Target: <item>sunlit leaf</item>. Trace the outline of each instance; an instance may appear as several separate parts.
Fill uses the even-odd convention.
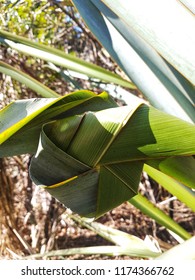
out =
[[[101,67],[91,63],[85,61],[56,49],[30,40],[26,38],[18,36],[2,30],[0,30],[0,42],[1,42],[18,51],[24,53],[28,55],[37,57],[47,61],[52,62],[57,65],[85,74],[91,77],[97,78],[101,80],[115,83],[126,87],[135,89],[135,86],[130,82],[123,79],[118,75],[111,72]]]
[[[145,164],[144,169],[149,175],[152,178],[165,188],[168,191],[173,195],[175,196],[189,207],[195,212],[195,192],[168,176],[162,172],[161,172],[150,166],[146,165]],[[184,176],[182,172],[178,170],[179,175],[183,178],[183,179],[188,180],[189,177],[192,178],[193,174],[188,173],[188,176]],[[170,167],[170,171],[172,167],[172,165],[171,164]],[[193,185],[194,183],[195,181],[193,181]]]
[[[136,85],[153,106],[168,113],[176,116],[190,122],[195,122],[194,104],[189,101],[194,95],[194,88],[187,80],[182,77],[177,70],[173,68],[170,64],[165,62],[157,52],[147,41],[140,37],[137,33],[124,19],[129,10],[127,8],[123,16],[118,16],[120,4],[116,4],[116,2],[110,1],[108,5],[104,5],[102,1],[86,0],[84,6],[81,1],[73,0],[73,2],[79,11],[88,26],[93,33],[103,45],[116,62]],[[140,12],[143,12],[143,18],[145,15],[145,9],[139,4]],[[123,1],[121,6],[128,5],[133,5],[133,1],[127,3]],[[111,8],[116,5],[117,13],[113,12]],[[148,9],[155,14],[154,9],[148,5]],[[136,26],[140,26],[137,23],[137,19],[135,17]],[[183,41],[182,37],[180,34],[181,44]],[[190,24],[189,31],[191,26]]]

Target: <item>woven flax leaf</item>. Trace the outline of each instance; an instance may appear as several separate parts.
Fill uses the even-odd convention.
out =
[[[181,156],[182,154],[182,161],[185,165],[185,156],[192,155],[195,153],[195,126],[186,122],[161,112],[140,102],[131,106],[111,108],[95,112],[87,112],[83,114],[71,116],[47,123],[42,128],[41,134],[37,151],[31,162],[30,172],[32,180],[38,185],[43,187],[66,206],[83,216],[92,217],[96,218],[113,208],[130,199],[137,194],[137,191],[141,173],[145,162],[150,165],[150,160],[158,160],[166,171],[169,165],[169,159],[173,158],[175,160],[170,160],[170,166],[174,161],[174,170],[178,167],[178,172],[173,171],[173,177],[181,179],[188,175],[180,169]],[[189,180],[189,187],[193,187],[195,177],[191,176]],[[190,159],[186,156],[187,163]],[[156,161],[151,161],[152,166]],[[164,159],[168,161],[163,164]],[[191,166],[194,171],[195,167]]]
[[[143,165],[142,161],[132,163],[131,162],[103,165],[98,164],[103,155],[117,136],[122,128],[126,123],[135,109],[134,107],[121,107],[119,108],[107,109],[96,113],[90,112],[81,116],[70,117],[44,125],[41,135],[37,152],[32,161],[30,171],[32,179],[39,185],[45,186],[49,192],[74,211],[82,215],[93,217],[97,217],[136,194],[141,172]]]

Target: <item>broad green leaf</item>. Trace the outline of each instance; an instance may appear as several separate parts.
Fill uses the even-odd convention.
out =
[[[42,131],[37,152],[31,162],[30,173],[32,179],[36,184],[40,186],[47,187],[48,192],[74,211],[82,214],[83,215],[94,215],[96,208],[96,188],[98,177],[98,173],[95,169],[90,170],[88,166],[77,160],[73,158],[69,155],[57,147],[48,137],[44,131]],[[82,120],[78,119],[79,123]],[[79,194],[82,193],[82,196]]]
[[[7,140],[0,145],[0,158],[7,157],[11,157],[15,155],[28,154],[35,154],[37,149],[40,134],[41,126],[38,126],[25,130],[22,129],[17,133],[12,136]]]
[[[155,160],[150,160],[146,162],[150,166],[155,168],[170,176],[171,177],[173,177],[183,184],[191,188],[194,188],[195,176],[195,158],[192,156],[185,157],[187,156],[183,157],[173,157],[165,159]]]
[[[97,217],[102,215],[108,211],[118,206],[124,202],[137,194],[138,186],[140,179],[141,173],[143,166],[143,162],[127,162],[108,165],[103,165],[100,169],[99,183],[98,187],[97,204]]]
[[[1,142],[0,153],[0,157],[9,156],[25,153],[35,153],[38,143],[39,136],[41,131],[42,125],[56,118],[61,118],[70,115],[81,114],[89,110],[96,111],[103,108],[116,107],[116,103],[105,93],[97,95],[89,91],[79,91],[66,95],[66,96],[54,99],[38,99],[15,101],[0,111],[0,118],[2,119],[0,125],[0,138]],[[47,104],[46,107],[42,105]]]
[[[96,208],[97,200],[97,190],[98,180],[99,174],[96,169],[92,169],[82,173],[82,174],[73,177],[57,184],[51,185],[47,187],[43,186],[50,194],[62,203],[73,211],[83,216],[94,218],[95,217],[97,218],[99,215]],[[33,170],[31,167],[31,175],[33,180],[37,181],[37,169],[34,169],[36,178],[34,177],[32,171]],[[36,164],[36,161],[33,161],[32,164]],[[42,185],[36,184],[40,186]]]
[[[177,79],[180,83],[182,88],[183,88],[183,95],[187,97],[191,102],[194,109],[195,99],[195,93],[194,95],[195,90],[195,86],[193,85],[183,76],[173,67],[167,62],[167,63]],[[194,110],[190,110],[192,109],[190,108],[182,97],[182,96],[178,94],[177,96],[175,95],[174,95],[176,99],[181,98],[181,102],[180,103],[185,110],[188,114],[188,115],[194,115]],[[171,90],[170,89],[170,93],[172,94],[175,92]],[[194,117],[192,116],[193,121],[194,119]]]
[[[88,75],[90,77],[98,78],[100,80],[114,83],[122,85],[122,86],[134,89],[136,87],[132,83],[123,79],[118,75],[108,71],[101,67],[91,63],[82,60],[78,58],[71,55],[66,54],[63,52],[54,48],[41,44],[32,41],[26,38],[18,36],[2,30],[0,30],[0,42],[1,42],[14,49],[25,54],[37,57],[47,61],[52,62],[57,65]]]
[[[145,41],[137,35],[135,31],[120,18],[115,14],[106,6],[102,2],[98,1],[92,1],[100,10],[113,25],[124,38],[128,43],[140,57],[143,61],[149,67],[148,71],[152,71],[155,75],[161,84],[165,86],[169,93],[165,91],[160,93],[163,94],[163,98],[160,98],[161,105],[159,102],[159,93],[160,87],[155,95],[154,87],[148,91],[144,84],[142,78],[142,83],[139,87],[143,92],[147,97],[151,104],[169,113],[177,115],[181,118],[185,116],[181,111],[179,116],[176,112],[179,112],[179,107],[183,109],[190,117],[195,122],[194,109],[194,101],[191,105],[189,98],[194,100],[194,88],[190,84],[182,75],[167,62],[165,62],[161,56]],[[133,69],[132,73],[134,75],[136,67],[141,68],[141,64],[139,65],[135,65]],[[145,73],[144,77],[148,79],[147,71],[145,69]],[[139,79],[139,75],[135,75],[135,79]],[[123,66],[125,66],[126,62],[124,59]],[[168,102],[165,104],[166,100]]]
[[[195,193],[194,191],[179,183],[175,180],[163,173],[148,165],[144,165],[144,169],[148,174],[148,175],[156,181],[161,185],[168,191],[173,195],[175,196],[189,207],[195,212]],[[185,176],[184,177],[185,172],[183,173],[180,169],[180,171],[179,175],[185,179],[189,179],[188,178],[193,176],[195,174],[193,173],[189,173]],[[172,166],[171,163],[169,167],[171,171]],[[194,179],[193,184],[193,186],[195,181]],[[168,170],[168,165],[167,168]]]
[[[130,106],[119,107],[100,111],[95,113],[87,113],[77,134],[71,146],[69,146],[68,151],[72,156],[77,157],[88,165],[91,166],[96,166],[101,159],[104,158],[104,155],[117,137],[121,131],[122,128],[126,126],[126,124],[134,113],[137,108],[143,103],[139,100]],[[82,145],[83,149],[80,148],[81,140],[82,138]],[[88,153],[85,153],[87,149]]]
[[[20,100],[15,102],[13,102],[6,107],[0,111],[1,120],[0,127],[0,144],[1,144],[23,127],[26,124],[46,109],[57,101],[56,99],[33,99],[28,101],[24,100]]]
[[[180,225],[173,220],[160,209],[158,208],[145,197],[140,194],[138,194],[129,200],[129,204],[130,203],[140,210],[145,214],[156,221],[158,223],[161,225],[162,225],[171,230],[184,239],[189,239],[191,236],[187,231],[183,229]]]
[[[93,33],[103,45],[117,63],[137,86],[142,92],[152,105],[159,109],[193,123],[195,121],[195,117],[193,105],[186,97],[188,93],[186,89],[187,83],[181,76],[177,77],[173,71],[152,47],[142,39],[114,13],[100,1],[85,0],[85,4],[81,1],[73,0],[74,3],[88,26]],[[193,96],[194,89],[188,86],[189,94]]]
[[[184,155],[191,155],[195,154],[195,126],[191,124],[159,111],[150,106],[142,105],[132,116],[120,133],[120,134],[112,144],[102,158],[100,163],[117,162],[121,162],[121,160],[138,160],[151,159]]]
[[[110,143],[133,112],[134,108],[126,108],[118,107],[118,112],[113,108],[114,111],[107,112],[109,109],[95,113],[89,113],[81,117],[77,116],[58,121],[54,123],[46,124],[43,128],[41,135],[37,152],[32,160],[30,170],[31,177],[36,184],[44,187],[61,202],[78,214],[93,217],[97,217],[103,214],[110,209],[115,207],[136,194],[139,181],[143,165],[142,161],[135,163],[129,162],[99,166],[98,161],[101,156],[102,151],[109,148]],[[101,150],[97,153],[96,149],[90,149],[94,145],[88,141],[94,141],[102,138]],[[85,149],[89,150],[85,155],[79,153]],[[113,113],[115,117],[118,113],[117,121],[118,122],[114,122]],[[111,189],[104,186],[112,186]],[[77,142],[80,148],[78,151]],[[81,191],[82,197],[80,195]]]
[[[172,0],[166,0],[160,1],[150,0],[146,2],[141,0],[124,1],[118,0],[114,1],[108,0],[103,0],[104,3],[112,9],[124,22],[131,27],[147,42],[151,45],[168,61],[181,73],[188,78],[191,83],[195,85],[195,76],[194,67],[195,63],[194,48],[195,41],[192,30],[195,30],[195,23],[193,15],[188,12],[178,1]],[[166,14],[166,21],[164,15],[164,14]],[[173,12],[174,14],[174,22],[173,19]]]

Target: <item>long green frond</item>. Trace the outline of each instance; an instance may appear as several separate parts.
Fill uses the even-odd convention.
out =
[[[115,83],[129,88],[135,89],[135,86],[129,81],[123,79],[118,75],[108,71],[101,67],[91,63],[85,61],[71,55],[66,54],[61,51],[46,45],[35,42],[23,37],[1,30],[0,31],[0,42],[1,42],[14,49],[25,54],[39,58],[53,63],[56,65],[85,74],[91,77],[97,78],[103,81]]]

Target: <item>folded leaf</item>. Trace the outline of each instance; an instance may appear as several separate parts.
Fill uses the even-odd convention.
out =
[[[59,200],[74,211],[82,215],[96,218],[130,198],[136,194],[143,165],[143,161],[135,162],[127,162],[118,164],[99,165],[99,162],[104,153],[109,147],[137,107],[121,107],[104,110],[96,113],[90,112],[81,116],[77,116],[71,117],[44,125],[42,131],[37,152],[32,160],[30,170],[31,177],[36,184],[45,186],[48,191]],[[99,149],[95,148],[99,145]],[[139,108],[140,102],[137,106]]]
[[[0,152],[0,157],[10,156],[27,153],[35,154],[42,126],[42,125],[54,119],[65,117],[71,115],[83,113],[90,110],[95,111],[106,108],[116,107],[117,105],[108,95],[108,94],[104,92],[99,95],[97,95],[90,91],[82,90],[58,98],[30,99],[17,101],[13,102],[0,111]]]
[[[180,166],[181,155],[189,155],[195,153],[195,126],[174,117],[170,116],[144,104],[138,102],[129,106],[111,108],[95,112],[87,112],[81,115],[76,115],[47,123],[43,126],[37,152],[32,160],[30,170],[31,177],[35,183],[45,188],[61,202],[74,211],[84,216],[97,218],[113,208],[130,199],[136,195],[144,162],[154,162],[158,160],[162,163],[167,162],[163,165],[171,172],[174,168],[173,176],[183,178],[184,182],[188,175]],[[190,177],[191,183],[195,182],[194,176]]]

